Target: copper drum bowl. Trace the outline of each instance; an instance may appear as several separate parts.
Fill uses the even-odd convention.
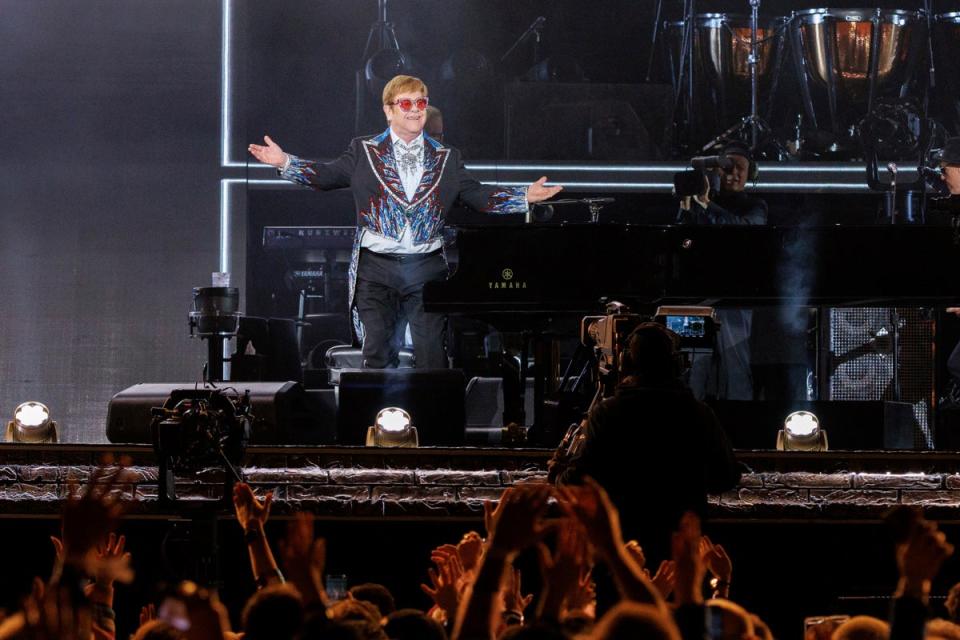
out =
[[[694,111],[711,121],[703,126],[725,128],[750,113],[750,72],[749,59],[751,48],[750,16],[741,14],[707,13],[693,16],[693,49]],[[776,58],[786,19],[761,18],[757,29],[758,51],[757,73],[762,104],[768,99],[776,65]],[[666,24],[671,60],[671,70],[676,81],[683,34],[683,22],[670,22]]]
[[[920,11],[868,9],[835,9],[819,8],[794,12],[790,29],[805,108],[814,128],[829,129],[837,133],[850,128],[867,114],[875,101],[884,96],[906,95],[914,78],[916,65],[921,56],[925,33],[925,18]]]

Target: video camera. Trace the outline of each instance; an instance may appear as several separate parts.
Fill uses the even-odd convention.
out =
[[[229,504],[234,480],[243,481],[237,469],[242,460],[250,434],[253,417],[249,390],[242,395],[232,388],[223,389],[205,386],[201,388],[174,389],[162,406],[152,408],[151,430],[154,452],[158,461],[159,500],[163,505],[177,502],[175,475],[178,471],[194,471],[220,465],[224,471],[224,484],[223,501]]]
[[[682,198],[705,194],[706,190],[719,191],[720,185],[720,172],[732,170],[735,162],[727,155],[695,156],[690,161],[691,169],[674,174],[674,180],[673,193],[675,197]]]
[[[661,324],[678,336],[679,342],[677,346],[681,357],[685,355],[682,350],[699,349],[713,349],[716,329],[714,310],[710,307],[686,306],[659,306],[653,318],[634,313],[624,304],[614,301],[606,304],[606,315],[584,317],[581,322],[580,340],[583,345],[594,349],[597,358],[599,378],[604,389],[603,395],[607,395],[623,378],[621,367],[623,352],[628,348],[627,339],[640,324],[651,321]],[[682,366],[681,370],[688,368],[688,361],[686,366]]]
[[[614,301],[606,304],[606,315],[596,316],[585,316],[581,321],[580,341],[584,346],[593,348],[597,358],[599,373],[602,380],[612,379],[614,385],[619,382],[622,353],[626,347],[626,339],[637,326],[649,319],[631,312],[627,306],[619,302]]]
[[[947,186],[943,179],[943,170],[941,165],[943,149],[932,149],[928,152],[925,164],[919,168],[919,172],[929,193],[930,198],[935,199],[940,199],[949,198],[951,195]]]

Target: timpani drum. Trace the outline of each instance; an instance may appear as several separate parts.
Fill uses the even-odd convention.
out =
[[[918,11],[870,9],[837,9],[819,8],[794,12],[789,31],[808,127],[832,134],[835,143],[841,145],[852,143],[855,127],[871,111],[878,99],[907,96],[916,81],[918,62],[922,59],[926,30],[924,14]]]
[[[719,13],[707,13],[694,16],[692,27],[692,52],[693,74],[683,79],[684,86],[678,88],[690,99],[687,107],[690,124],[697,130],[702,142],[746,116],[750,114],[750,69],[751,31],[749,15]],[[761,95],[770,98],[779,62],[778,56],[786,18],[773,20],[763,18],[757,28],[758,48],[757,71]],[[684,22],[668,22],[666,28],[670,50],[670,61],[675,87],[679,77],[680,57],[684,32]]]

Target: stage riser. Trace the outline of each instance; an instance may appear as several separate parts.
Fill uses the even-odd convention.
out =
[[[504,489],[519,482],[545,482],[548,452],[540,450],[443,449],[391,450],[360,448],[262,448],[249,451],[243,474],[258,492],[274,491],[273,513],[279,518],[303,510],[327,519],[368,519],[477,520],[482,518],[483,501],[497,500]],[[877,521],[894,504],[924,506],[931,518],[956,520],[960,503],[960,478],[951,455],[890,453],[805,455],[768,452],[743,452],[740,457],[748,468],[738,488],[710,499],[710,515],[715,520]],[[88,479],[102,451],[93,447],[19,447],[0,446],[0,517],[51,516],[59,512],[62,501]],[[222,497],[224,473],[215,467],[177,476],[177,492],[183,503],[171,509],[158,503],[157,470],[149,447],[129,447],[120,451],[132,459],[117,489],[135,500],[130,507],[130,518],[170,517]],[[231,517],[225,507],[222,516]]]

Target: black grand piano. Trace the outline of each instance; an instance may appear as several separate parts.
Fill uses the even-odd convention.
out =
[[[902,306],[960,303],[960,249],[949,226],[890,226],[775,227],[759,226],[650,226],[621,224],[461,225],[457,234],[458,267],[448,280],[425,285],[424,306],[428,311],[486,316],[563,313],[595,313],[601,310],[601,297],[648,305],[709,302],[714,306],[753,306],[772,304],[872,306],[895,303]]]
[[[704,304],[715,307],[779,305],[822,306],[951,306],[960,303],[960,247],[950,226],[844,226],[816,227],[722,226],[654,226],[619,224],[461,225],[455,242],[456,269],[446,281],[427,283],[423,292],[426,310],[478,318],[504,331],[525,330],[534,344],[524,346],[516,389],[519,399],[505,397],[505,403],[522,403],[528,348],[538,353],[534,395],[536,411],[541,411],[546,382],[542,370],[554,370],[550,349],[537,349],[537,332],[554,318],[603,313],[602,299],[625,302],[638,312],[651,312],[657,305]]]

